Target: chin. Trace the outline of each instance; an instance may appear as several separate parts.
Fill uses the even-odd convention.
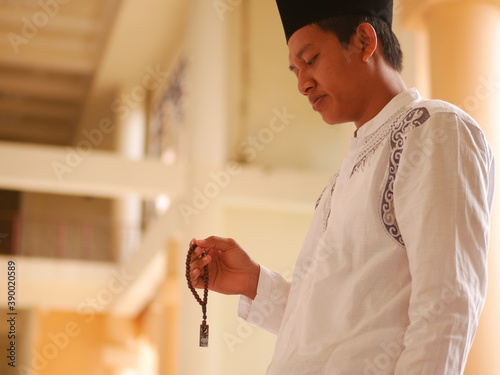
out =
[[[335,125],[340,124],[344,122],[342,118],[343,117],[338,115],[342,113],[341,109],[334,108],[331,107],[323,108],[323,110],[318,112],[321,115],[322,119],[326,124],[331,125]]]
[[[340,120],[330,116],[324,115],[322,115],[322,118],[325,123],[329,125],[336,125],[342,123]]]
[[[340,111],[329,111],[325,112],[320,112],[322,119],[326,124],[331,125],[336,125],[349,123],[353,121],[354,120],[350,119],[348,115],[340,116],[337,114],[345,114],[344,112]]]

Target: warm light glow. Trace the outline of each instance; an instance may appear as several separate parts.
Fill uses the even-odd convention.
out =
[[[177,155],[174,149],[168,149],[164,151],[161,157],[161,160],[166,164],[170,165],[174,164],[177,159]]]
[[[169,196],[165,195],[161,195],[157,197],[155,201],[155,205],[156,211],[158,215],[161,215],[168,211],[170,207],[171,203]]]
[[[158,375],[158,355],[156,351],[148,341],[143,339],[138,341],[139,365],[137,375]]]

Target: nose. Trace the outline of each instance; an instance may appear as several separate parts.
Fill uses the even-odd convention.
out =
[[[298,72],[298,89],[301,94],[307,96],[311,90],[315,87],[315,82],[313,78],[303,70]]]

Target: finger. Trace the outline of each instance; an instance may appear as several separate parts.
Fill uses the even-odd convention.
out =
[[[203,272],[203,268],[207,265],[212,261],[212,257],[209,255],[204,255],[202,254],[191,262],[189,266],[191,274],[193,271],[198,269],[202,274]]]
[[[192,263],[202,257],[206,252],[204,249],[205,248],[197,247],[196,247],[194,251],[191,254],[191,263]]]
[[[206,249],[202,247],[196,245],[195,240],[194,238],[190,243],[189,251],[190,253],[190,263],[192,263],[199,259],[199,258],[204,256],[208,253],[208,249]],[[194,250],[192,250],[192,249],[194,245]]]
[[[210,263],[212,259],[212,257],[206,253],[204,253],[199,256],[191,262],[190,267],[192,270],[196,268],[202,268]]]
[[[200,269],[195,269],[190,272],[190,279],[193,286],[197,287],[197,284],[200,279],[201,274]]]
[[[206,254],[204,249],[199,247],[195,244],[195,238],[190,241],[188,256],[187,273],[186,275],[190,280],[193,285],[196,286],[198,279],[202,273],[202,270],[206,264],[205,254]]]
[[[211,236],[207,238],[200,240],[194,240],[197,246],[203,248],[225,251],[233,249],[239,245],[231,238],[226,238],[215,236]]]
[[[189,277],[190,277],[192,284],[196,287],[203,287],[204,283],[203,278],[203,276],[205,272],[204,267],[210,263],[212,259],[211,257],[207,255],[206,257],[203,257],[199,260],[192,264],[191,264]],[[197,284],[199,283],[200,285]]]

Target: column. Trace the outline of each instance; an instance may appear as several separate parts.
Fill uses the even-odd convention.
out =
[[[186,79],[186,109],[184,127],[188,145],[185,160],[179,161],[187,164],[187,181],[185,195],[178,201],[172,203],[171,209],[177,211],[179,224],[183,228],[178,267],[183,270],[189,242],[193,237],[204,238],[210,235],[221,235],[222,218],[221,197],[223,188],[218,184],[213,183],[212,176],[224,170],[226,158],[226,137],[227,117],[226,78],[228,69],[226,35],[226,25],[219,17],[213,1],[201,0],[192,0],[189,12],[189,19],[183,58],[187,60]],[[208,312],[208,322],[210,329],[209,348],[200,348],[198,340],[202,314],[201,308],[191,294],[183,277],[179,285],[180,301],[178,363],[179,375],[201,374],[220,374],[220,365],[224,359],[219,355],[222,336],[219,311],[224,310],[223,299],[215,293],[209,293]],[[204,290],[199,290],[201,296]]]
[[[430,58],[431,94],[433,98],[445,100],[457,105],[474,117],[485,132],[496,156],[500,156],[500,142],[497,129],[500,117],[500,55],[498,46],[500,46],[500,1],[420,1],[402,0],[401,15],[405,27],[423,30],[427,33],[428,51]],[[491,238],[489,262],[489,282],[487,299],[473,347],[469,357],[465,374],[495,375],[500,373],[500,358],[497,353],[500,346],[500,319],[500,302],[498,296],[500,292],[500,278],[498,271],[500,264],[500,228],[499,205],[494,203],[491,231]],[[497,168],[497,177],[500,172]]]
[[[139,247],[141,242],[142,206],[142,198],[137,194],[130,194],[126,197],[113,201],[113,213],[114,219],[113,228],[114,242],[115,246],[113,249],[115,252],[113,259],[121,263],[126,262]],[[140,105],[139,108],[132,110],[128,116],[118,121],[118,125],[116,129],[116,151],[127,159],[134,160],[140,160],[144,157],[146,122],[145,105]]]

